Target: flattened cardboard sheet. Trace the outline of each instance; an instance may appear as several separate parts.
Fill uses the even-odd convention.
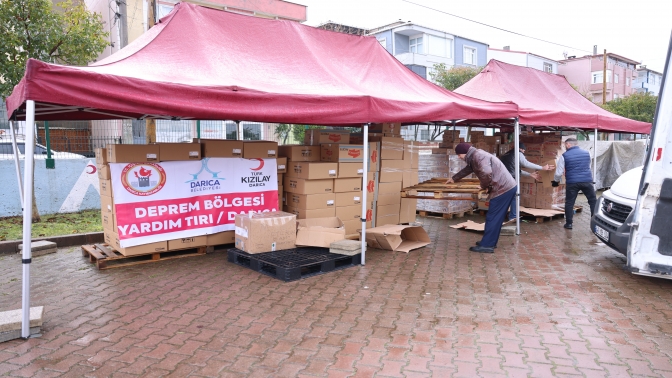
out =
[[[477,223],[470,220],[468,220],[468,221],[454,225],[450,226],[452,228],[457,229],[461,229],[463,228],[467,230],[479,231],[482,232],[484,231],[485,223]]]
[[[429,236],[423,228],[418,226],[398,225],[384,225],[386,226],[377,227],[366,230],[366,237],[367,245],[373,248],[403,252],[407,253],[414,249],[423,247],[431,243]]]

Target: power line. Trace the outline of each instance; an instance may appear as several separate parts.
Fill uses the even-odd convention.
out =
[[[425,8],[454,17],[495,29],[516,35],[536,40],[547,43],[572,49],[585,52],[592,53],[592,51],[577,48],[553,42],[530,36],[491,25],[477,21],[453,14],[437,9],[424,5],[420,4],[407,0],[402,0],[402,1]]]

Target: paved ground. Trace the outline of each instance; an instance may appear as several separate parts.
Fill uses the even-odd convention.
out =
[[[453,221],[423,218],[434,244],[408,254],[370,251],[365,265],[286,284],[229,263],[224,253],[104,271],[96,270],[73,248],[33,260],[33,304],[46,306],[43,336],[26,341],[16,340],[0,344],[0,375],[19,377],[69,376],[74,377],[190,377],[430,377],[661,376],[672,377],[672,281],[635,276],[623,271],[624,257],[597,243],[588,229],[589,214],[577,215],[573,232],[564,230],[561,221],[523,225],[524,237],[502,237],[495,255],[472,254],[466,249],[480,238],[477,234],[447,228]],[[21,294],[20,259],[6,256],[0,260],[0,310],[19,309]]]

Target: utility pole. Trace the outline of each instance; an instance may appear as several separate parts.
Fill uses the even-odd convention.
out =
[[[602,105],[606,104],[606,99],[607,79],[607,51],[608,50],[604,49],[603,60],[603,82],[602,101]]]
[[[118,12],[120,34],[120,44],[119,48],[121,49],[128,45],[128,34],[127,11],[127,7],[126,0],[117,0]]]

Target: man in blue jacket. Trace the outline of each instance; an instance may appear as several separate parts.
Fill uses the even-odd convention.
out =
[[[555,176],[552,185],[557,188],[564,172],[566,183],[565,218],[564,228],[569,229],[573,228],[574,203],[580,190],[587,198],[591,211],[591,217],[595,209],[596,202],[596,198],[591,167],[591,158],[589,152],[578,147],[578,141],[574,138],[568,138],[565,142],[566,152],[557,160]]]

